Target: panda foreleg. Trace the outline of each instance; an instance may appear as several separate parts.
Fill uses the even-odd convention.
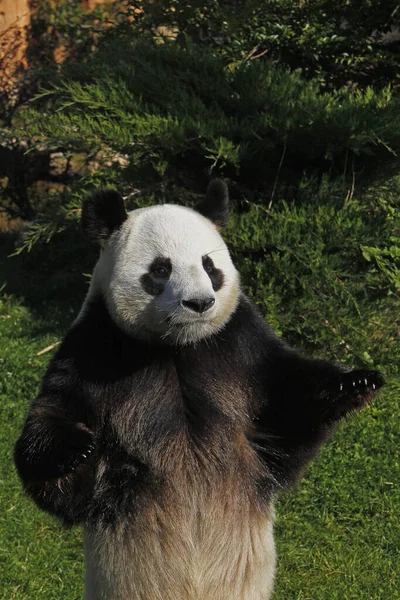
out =
[[[342,419],[347,413],[365,407],[385,381],[382,374],[377,371],[360,369],[352,370],[342,364],[322,360],[306,358],[292,351],[277,357],[273,370],[274,377],[268,391],[268,409],[279,413],[283,410],[288,421],[289,430],[296,429],[298,432],[302,425],[305,429],[324,427]]]
[[[93,466],[96,454],[96,449],[93,434],[84,423],[75,423],[62,414],[45,399],[38,398],[34,403],[28,415],[23,431],[15,446],[14,459],[17,470],[27,492],[41,508],[61,518],[67,523],[79,522],[83,518],[84,502],[93,481]]]
[[[293,352],[287,352],[283,360],[276,363],[273,370],[274,378],[269,381],[267,388],[267,400],[257,419],[260,440],[265,435],[262,455],[270,468],[279,486],[286,487],[299,478],[308,462],[315,457],[320,447],[333,431],[335,424],[341,421],[346,415],[367,405],[384,382],[383,376],[379,372],[370,370],[350,370],[343,365],[305,358]]]
[[[349,412],[360,409],[366,406],[384,382],[383,376],[377,371],[359,369],[355,370],[350,370],[344,365],[299,357],[292,369],[287,371],[287,376],[282,388],[282,403],[292,410],[292,414],[297,418],[301,416],[305,426],[316,428],[334,423],[342,419]]]

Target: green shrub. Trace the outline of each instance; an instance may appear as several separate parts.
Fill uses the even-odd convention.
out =
[[[297,198],[304,173],[319,180],[325,175],[340,177],[345,192],[352,187],[352,179],[362,165],[372,171],[393,160],[393,154],[400,146],[400,102],[387,87],[377,92],[368,87],[364,92],[345,89],[332,93],[323,92],[317,80],[306,81],[298,71],[291,73],[270,62],[245,63],[232,70],[226,68],[223,59],[197,50],[182,50],[175,44],[156,45],[137,41],[134,35],[116,36],[110,35],[110,39],[83,65],[68,69],[62,79],[41,92],[34,103],[21,109],[15,116],[12,129],[5,136],[28,139],[30,153],[40,146],[68,149],[68,152],[84,152],[89,156],[106,149],[125,158],[129,165],[121,174],[127,191],[144,182],[191,181],[194,189],[200,190],[210,172],[219,173],[236,181],[244,194],[258,190],[271,202],[280,188],[286,198]],[[118,165],[114,164],[111,169],[98,169],[96,179],[103,177],[110,183],[117,180]],[[79,186],[94,182],[92,173]]]
[[[317,77],[320,82],[330,88],[346,85],[385,85],[390,82],[398,83],[399,71],[398,40],[384,37],[397,23],[398,3],[394,0],[315,0],[311,2],[295,0],[215,0],[211,1],[195,0],[188,3],[184,0],[127,0],[134,17],[135,29],[140,32],[156,32],[162,25],[166,36],[177,35],[180,43],[187,46],[196,43],[223,56],[228,63],[265,57],[274,59],[293,70],[300,68],[307,77]]]

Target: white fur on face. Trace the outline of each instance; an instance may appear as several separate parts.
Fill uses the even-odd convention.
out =
[[[226,246],[213,223],[191,209],[173,205],[161,205],[131,212],[119,232],[113,235],[97,264],[92,281],[90,297],[100,288],[103,292],[112,315],[116,322],[128,332],[146,339],[161,338],[168,342],[185,344],[195,342],[216,332],[227,322],[237,305],[239,286],[238,274],[232,263]],[[160,257],[170,259],[172,267],[171,275],[162,292],[156,295],[146,292],[142,279],[155,259]],[[203,266],[204,256],[209,256],[223,275],[223,286],[215,292],[210,279]],[[204,313],[197,313],[182,305],[182,301],[193,299],[215,299],[214,305]]]

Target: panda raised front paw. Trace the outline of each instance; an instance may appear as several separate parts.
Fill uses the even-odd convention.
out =
[[[95,452],[95,444],[92,432],[84,424],[65,422],[52,418],[38,421],[33,421],[26,427],[15,448],[14,458],[17,469],[21,477],[26,483],[38,481],[44,481],[65,476],[75,471],[80,465],[89,461]]]
[[[384,383],[383,375],[377,371],[357,369],[347,372],[341,373],[335,381],[332,381],[327,394],[330,400],[328,412],[330,413],[330,417],[336,420],[341,418],[351,411],[361,409],[369,403],[376,392],[381,388]]]
[[[78,424],[76,425],[67,425],[63,432],[63,444],[59,446],[59,450],[54,457],[56,465],[56,476],[62,476],[73,472],[82,464],[87,462],[93,454],[95,450],[95,444],[93,434],[83,425]]]
[[[356,399],[360,398],[361,403],[365,403],[371,395],[379,389],[384,383],[384,379],[381,373],[377,371],[365,370],[354,370],[342,375],[338,391],[339,395],[342,396],[352,397]]]

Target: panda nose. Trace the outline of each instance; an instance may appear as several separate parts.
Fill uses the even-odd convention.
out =
[[[207,298],[205,299],[196,299],[182,300],[182,305],[198,313],[203,313],[210,309],[215,303],[215,298]]]

